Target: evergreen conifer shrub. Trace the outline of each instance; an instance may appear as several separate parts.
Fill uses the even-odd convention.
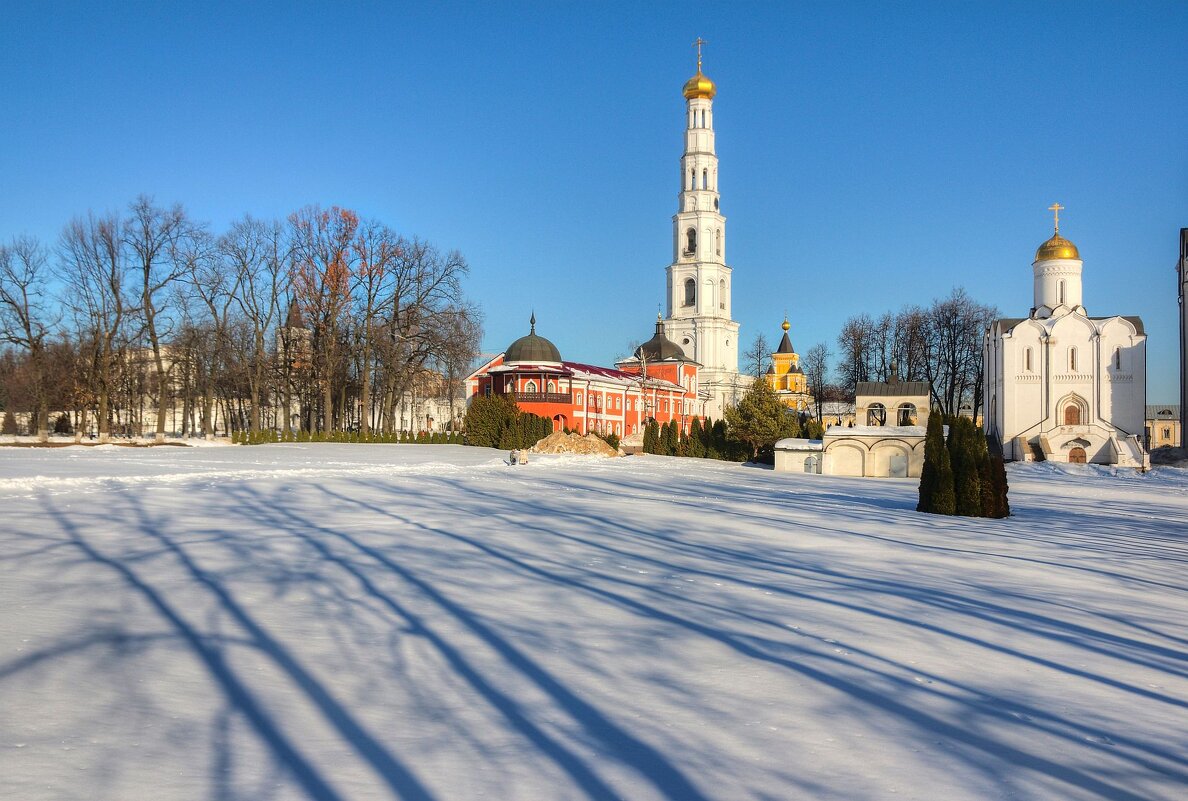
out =
[[[953,474],[943,428],[943,417],[939,414],[929,415],[925,444],[925,458],[921,473],[917,511],[937,514],[952,515],[956,510]]]
[[[981,516],[982,504],[976,452],[976,436],[972,421],[963,417],[957,417],[951,426],[948,446],[953,474],[954,490],[956,502],[956,514],[962,516]]]
[[[17,426],[15,418],[11,411],[5,411],[2,424],[0,424],[0,434],[9,435],[17,435]]]
[[[56,418],[53,430],[55,434],[61,434],[68,435],[73,434],[73,429],[70,417],[68,413],[62,413]]]
[[[663,448],[665,455],[674,456],[678,455],[679,443],[679,428],[678,423],[674,420],[670,420],[665,426],[663,437]]]
[[[1002,455],[997,453],[990,456],[990,472],[995,502],[990,516],[994,518],[1007,518],[1010,514],[1010,510],[1008,498],[1008,484],[1004,461]]]
[[[705,456],[705,446],[702,426],[699,418],[694,418],[691,423],[689,432],[684,443],[685,447],[685,455],[694,458],[701,458]]]

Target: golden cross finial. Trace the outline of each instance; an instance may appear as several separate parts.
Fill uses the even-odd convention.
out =
[[[699,37],[694,41],[694,45],[697,49],[697,69],[698,73],[701,73],[702,63],[702,56],[701,49],[703,45],[708,44],[708,42]]]
[[[1059,233],[1059,211],[1065,208],[1058,203],[1054,203],[1053,205],[1048,207],[1048,209],[1054,212],[1054,222],[1055,232]]]

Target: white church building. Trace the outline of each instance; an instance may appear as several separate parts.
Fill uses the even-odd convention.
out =
[[[664,336],[680,345],[688,359],[700,363],[699,382],[707,414],[718,420],[726,407],[734,405],[754,379],[738,374],[739,323],[731,319],[731,268],[726,265],[726,218],[721,214],[713,113],[716,85],[702,73],[699,48],[697,73],[684,85],[683,93],[686,100],[684,152],[681,158],[681,188],[678,198],[678,210],[673,219],[673,259],[667,270],[666,313],[663,320]]]
[[[1136,316],[1090,317],[1082,302],[1082,262],[1075,244],[1060,235],[1058,214],[1061,206],[1050,207],[1057,215],[1054,235],[1038,247],[1033,264],[1033,306],[1027,317],[996,319],[987,330],[984,342],[984,403],[986,432],[1000,441],[1007,460],[1046,460],[1076,463],[1088,462],[1142,468],[1150,465],[1142,441],[1146,395],[1146,337],[1142,320]]]

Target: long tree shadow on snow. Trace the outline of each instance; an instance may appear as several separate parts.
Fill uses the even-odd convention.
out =
[[[222,610],[245,632],[248,645],[272,660],[373,770],[379,775],[397,798],[413,801],[435,801],[420,781],[353,718],[277,639],[251,617],[219,581],[216,574],[201,569],[182,546],[168,536],[169,520],[151,516],[133,492],[118,495],[125,503],[128,519],[148,541],[156,544],[179,561],[196,585],[204,587]],[[240,714],[281,765],[310,798],[320,801],[338,801],[343,798],[281,727],[244,680],[229,665],[220,648],[211,639],[187,621],[186,613],[177,607],[142,574],[136,570],[131,560],[108,556],[84,537],[79,527],[47,497],[46,510],[72,544],[91,561],[114,571],[162,617],[196,656],[223,693],[231,709]],[[217,787],[222,778],[212,775],[212,786]]]
[[[1011,769],[1027,768],[1104,797],[1114,799],[1137,799],[1142,796],[1082,771],[1021,750],[914,709],[864,685],[807,663],[821,655],[801,651],[792,658],[768,654],[755,644],[693,619],[686,618],[611,591],[583,584],[570,575],[561,576],[505,553],[475,538],[418,523],[411,517],[354,498],[325,490],[341,504],[360,506],[404,524],[459,541],[542,579],[565,584],[631,610],[646,618],[674,624],[711,638],[748,657],[777,664],[842,691],[859,701],[909,721],[924,731],[940,734],[955,742],[966,744],[1004,763],[997,768],[974,765],[994,778],[1002,781],[1007,764]],[[1034,727],[1082,746],[1086,745],[1075,733],[1078,726],[1046,711],[1024,706],[1003,698],[988,696],[975,688],[964,688],[972,695],[982,695],[982,700],[970,709],[976,715],[1015,723],[1030,718]],[[1131,740],[1125,743],[1140,753],[1119,755],[1142,768],[1188,781],[1188,775],[1169,767],[1166,763],[1185,764],[1182,757],[1152,744]],[[459,513],[469,512],[484,521],[501,516],[499,507],[508,503],[507,499],[453,478],[434,478],[442,483],[455,485],[450,499],[482,497],[484,504],[452,510]],[[611,539],[618,538],[629,525],[621,519],[600,519],[591,516],[588,509],[577,511],[549,507],[540,518],[568,514],[596,527]],[[1121,689],[1135,691],[1163,702],[1183,706],[1183,701],[1156,694],[1142,693],[1140,689],[1083,671],[1071,672]],[[917,626],[993,649],[1000,646],[910,619],[892,617],[898,623]],[[909,668],[896,664],[897,672],[876,672],[879,678],[903,684],[905,690],[920,690],[896,674]],[[918,588],[891,583],[901,595],[918,600],[927,599]],[[516,524],[552,536],[564,536],[547,527],[537,527],[520,519]],[[402,492],[392,509],[408,508],[409,496]],[[877,610],[850,605],[853,610],[877,614]],[[1040,636],[1053,636],[1053,630],[1030,631]],[[948,700],[966,704],[970,701],[945,694]],[[679,595],[665,598],[666,603],[683,602]],[[369,481],[370,488],[383,490],[383,483]],[[1144,757],[1143,752],[1166,762],[1159,764]],[[1046,664],[1054,669],[1067,670],[1067,665]],[[1027,659],[1027,654],[1012,652],[1012,656]],[[829,604],[826,598],[803,596]],[[427,504],[423,493],[418,494],[422,506]],[[669,569],[688,570],[669,563]],[[639,531],[634,536],[648,536],[648,532]],[[1022,625],[1018,622],[996,621],[1011,625]]]
[[[390,593],[383,590],[356,564],[327,545],[337,541],[399,578],[457,621],[500,656],[505,663],[534,684],[571,717],[600,749],[636,772],[664,797],[677,801],[707,801],[707,797],[656,748],[628,731],[575,693],[488,624],[409,569],[373,547],[340,530],[317,524],[281,505],[258,496],[251,487],[237,486],[230,490],[238,502],[250,510],[253,518],[300,539],[329,563],[333,563],[355,579],[362,589],[408,624],[412,630],[430,641],[450,667],[521,735],[562,770],[591,799],[615,798],[621,796],[571,749],[532,720],[521,708],[521,702],[489,681],[454,644]]]

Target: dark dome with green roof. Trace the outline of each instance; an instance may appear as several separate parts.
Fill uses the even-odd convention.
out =
[[[533,363],[561,363],[561,357],[559,351],[551,341],[535,334],[535,317],[534,312],[530,319],[530,333],[514,341],[505,351],[504,363],[520,362]]]

